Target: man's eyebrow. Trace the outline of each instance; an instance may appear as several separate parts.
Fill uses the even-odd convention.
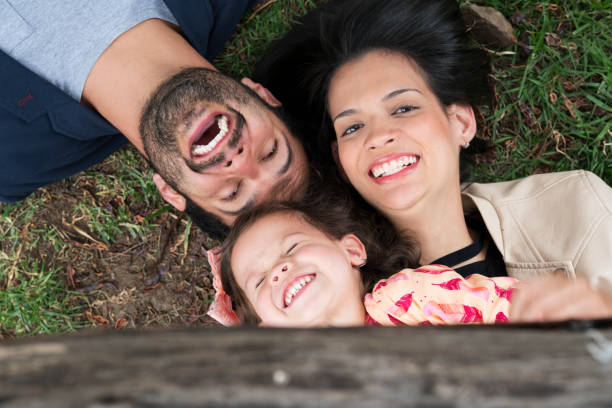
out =
[[[290,144],[289,141],[285,135],[283,135],[284,137],[285,143],[287,147],[288,151],[288,156],[286,161],[277,174],[280,175],[287,173],[293,161],[293,152]]]
[[[255,198],[253,197],[247,201],[242,207],[236,210],[232,211],[225,210],[223,209],[219,209],[221,212],[229,216],[238,216],[244,212],[245,212],[251,209],[255,206],[256,202]]]

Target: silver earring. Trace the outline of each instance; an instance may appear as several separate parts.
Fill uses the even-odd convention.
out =
[[[358,268],[360,268],[366,265],[367,261],[367,259],[363,259],[362,261],[363,261],[359,266],[358,264]]]
[[[463,149],[467,149],[470,145],[470,142],[469,141],[465,143],[462,147]]]

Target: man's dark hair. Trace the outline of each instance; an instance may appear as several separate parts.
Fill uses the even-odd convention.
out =
[[[317,154],[326,157],[331,166],[330,144],[336,137],[327,114],[327,96],[332,77],[343,64],[356,59],[373,50],[385,50],[402,54],[416,62],[428,85],[443,107],[455,103],[470,104],[475,108],[479,105],[489,103],[491,95],[488,80],[490,62],[487,52],[474,46],[468,34],[456,0],[334,0],[312,11],[301,19],[286,35],[271,46],[257,66],[254,79],[269,88],[283,103],[288,113],[303,123],[312,123],[310,132],[315,140]]]
[[[310,189],[304,202],[289,202],[261,205],[238,217],[223,244],[221,266],[222,286],[231,298],[244,324],[257,324],[260,320],[246,296],[235,280],[231,266],[231,257],[235,244],[242,233],[260,219],[266,216],[279,213],[288,213],[300,218],[334,240],[338,240],[347,234],[354,234],[363,242],[367,255],[367,263],[360,268],[361,277],[365,292],[371,291],[376,282],[404,268],[413,268],[417,266],[420,254],[418,247],[408,236],[397,233],[393,225],[385,217],[375,210],[343,182],[328,177],[322,178],[315,174],[311,179]]]
[[[255,103],[264,109],[268,109],[281,119],[295,135],[299,130],[287,117],[281,108],[272,108],[254,91],[228,76],[216,71],[204,68],[191,67],[181,70],[158,86],[143,108],[139,128],[149,163],[154,170],[176,191],[186,198],[186,212],[201,229],[214,239],[221,240],[226,236],[228,229],[219,217],[196,205],[190,197],[181,188],[182,171],[178,164],[183,159],[176,140],[177,125],[189,114],[197,102],[206,101],[229,105],[233,102],[245,106]]]
[[[145,105],[141,114],[139,129],[147,156],[157,172],[173,187],[179,184],[181,176],[181,171],[177,164],[177,160],[183,160],[176,139],[177,125],[191,113],[198,102],[209,101],[221,104],[227,103],[230,99],[244,105],[249,103],[248,88],[231,78],[214,70],[196,67],[181,70],[158,86]]]

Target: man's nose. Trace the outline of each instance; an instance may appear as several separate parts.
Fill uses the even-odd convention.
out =
[[[259,166],[257,160],[249,154],[249,150],[246,146],[242,145],[236,148],[228,157],[225,163],[225,168],[234,175],[250,179],[254,179],[258,177],[259,173]]]
[[[280,284],[283,280],[284,275],[288,272],[290,271],[290,266],[289,262],[281,262],[274,266],[272,270],[271,276],[271,280],[273,285]]]
[[[365,147],[369,150],[373,150],[378,149],[384,146],[392,143],[396,140],[397,136],[396,131],[383,124],[372,126],[365,142]]]

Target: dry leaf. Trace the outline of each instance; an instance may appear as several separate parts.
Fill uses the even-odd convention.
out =
[[[84,317],[98,325],[103,326],[105,326],[109,324],[108,320],[102,316],[98,315],[94,315],[89,311],[85,311],[84,313]]]
[[[124,327],[127,323],[127,319],[125,318],[121,318],[117,320],[115,326],[116,329],[120,329]]]
[[[575,107],[572,101],[564,94],[562,94],[564,100],[564,104],[566,108],[572,117],[576,120],[578,120],[578,118],[575,112]]]
[[[549,95],[549,99],[551,103],[555,104],[558,99],[558,95],[553,91],[550,91]]]

